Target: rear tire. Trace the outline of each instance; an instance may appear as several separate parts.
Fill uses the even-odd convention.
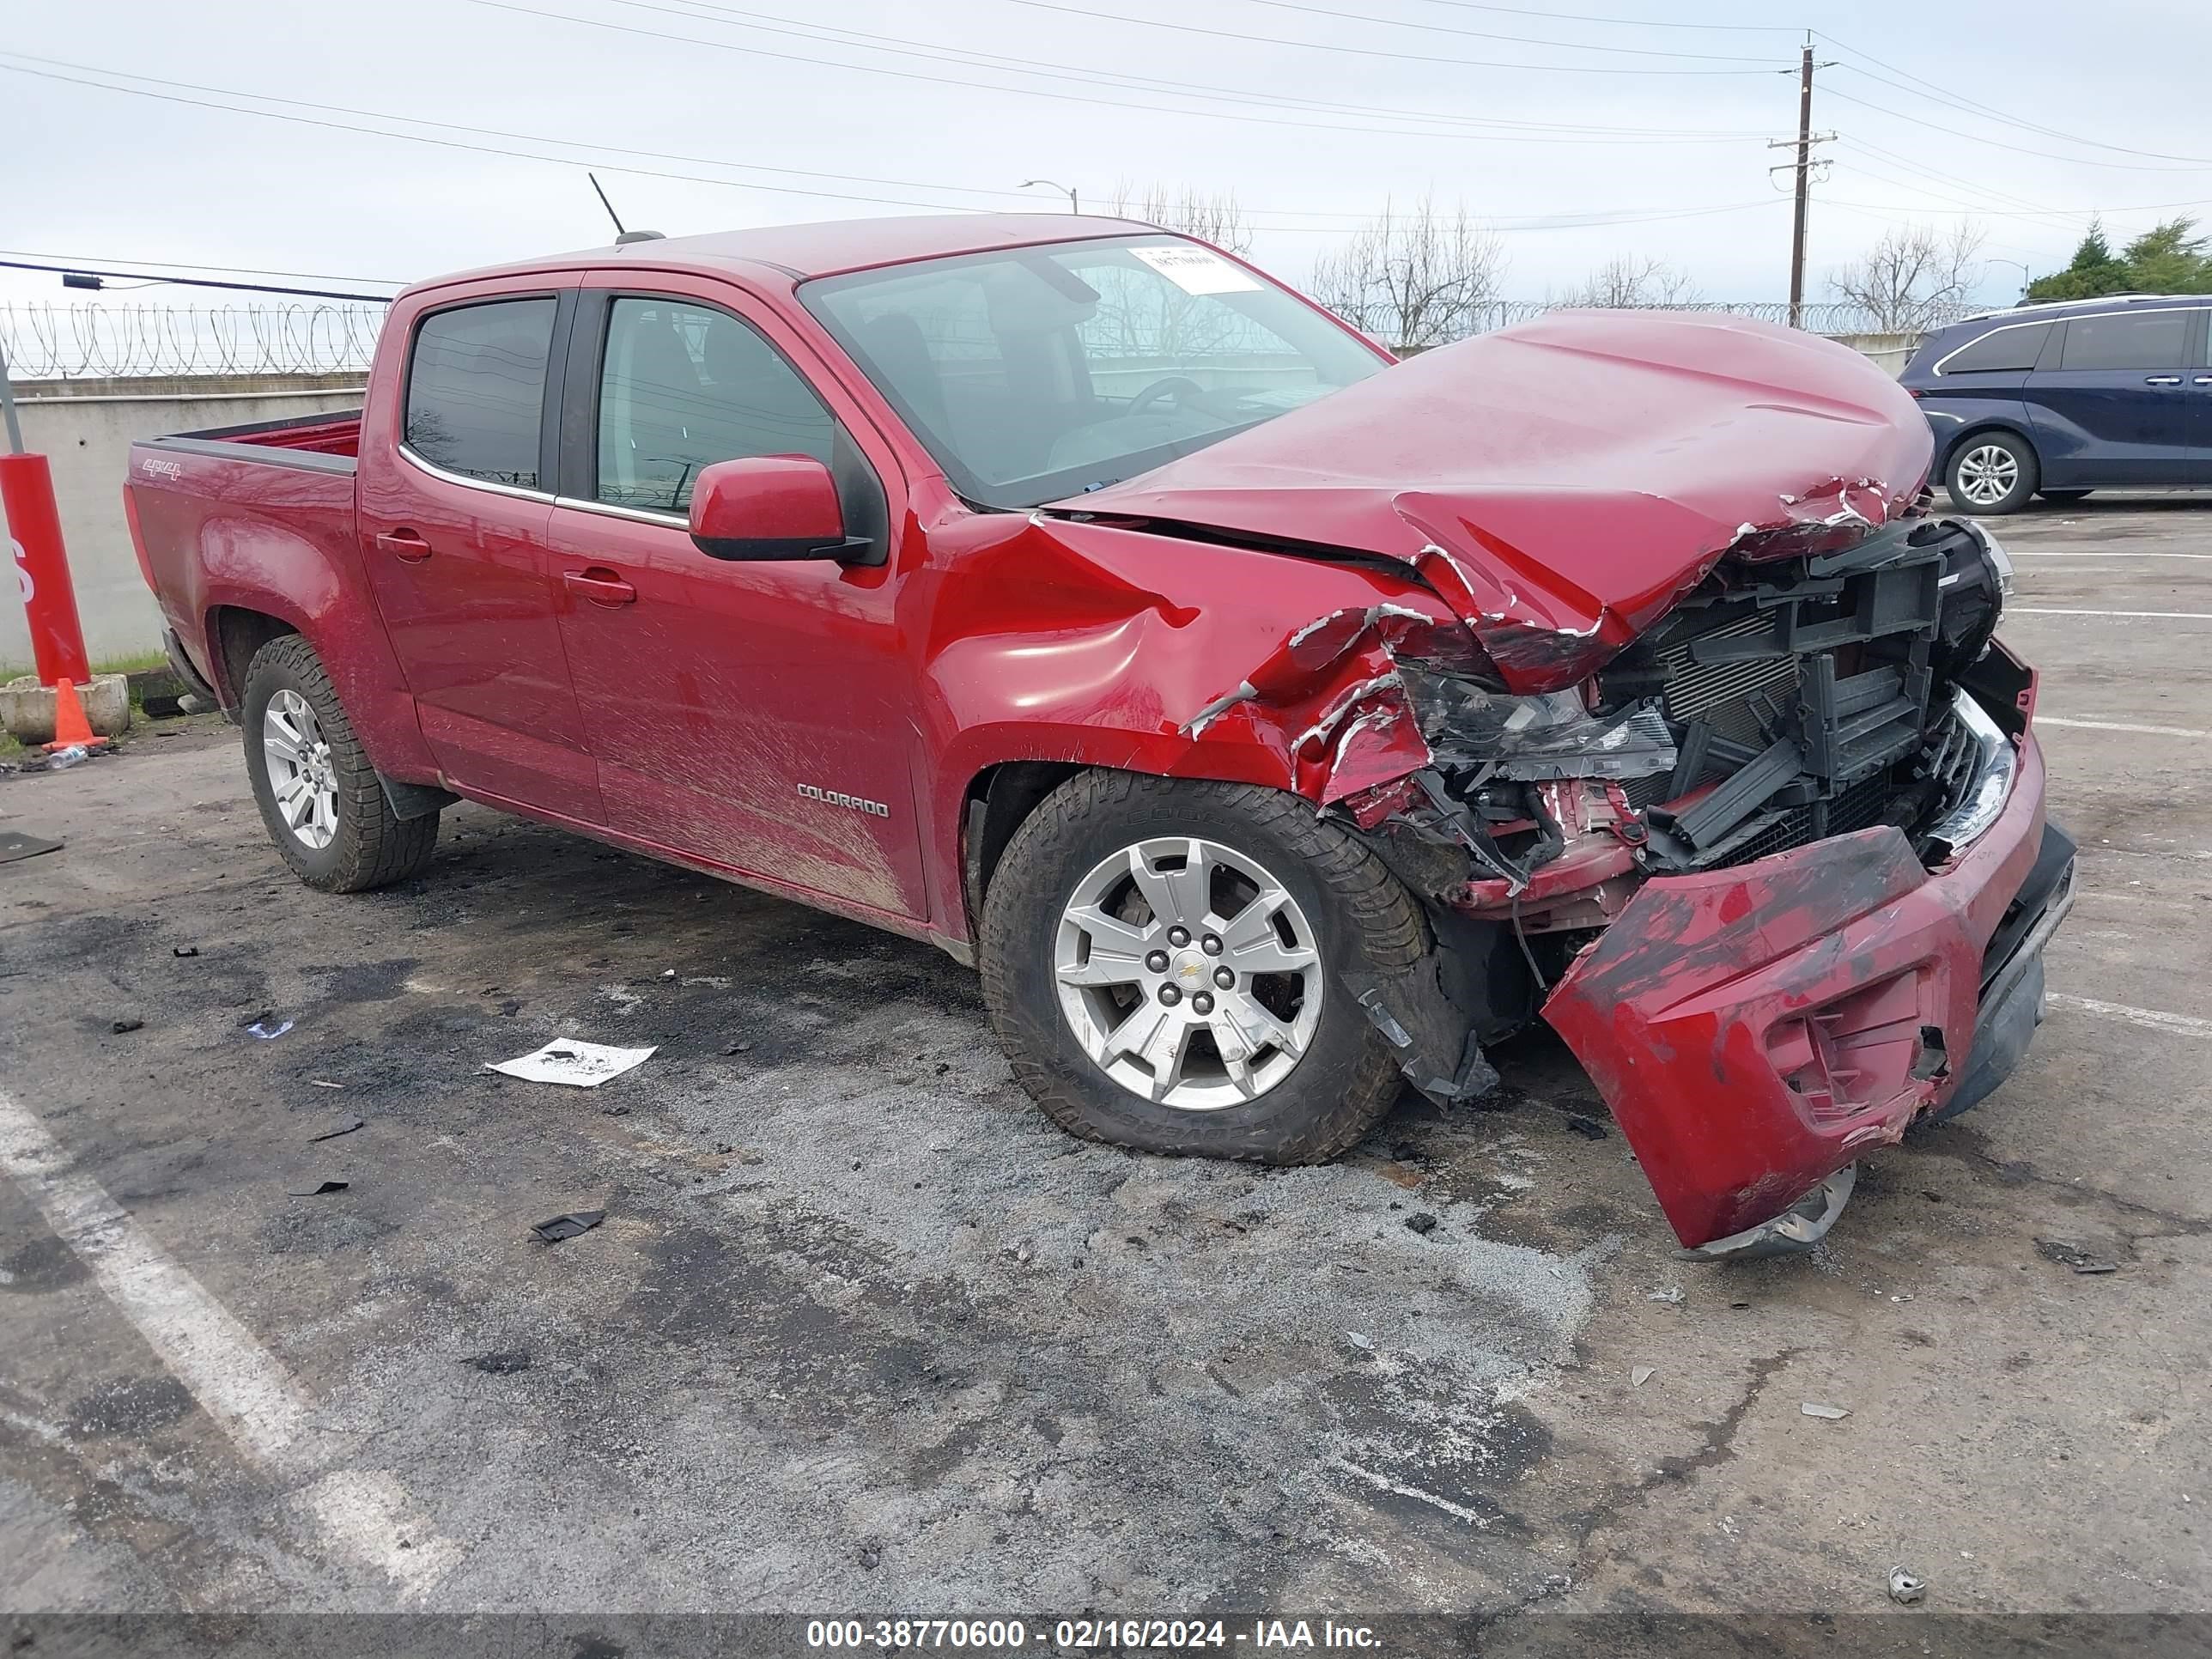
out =
[[[2031,444],[2019,434],[2002,430],[1978,433],[1959,442],[1946,469],[1946,491],[1958,511],[1981,516],[1996,516],[2019,511],[2036,492],[2039,480],[2039,461]]]
[[[2054,505],[2069,505],[2087,498],[2094,492],[2089,489],[2045,489],[2039,491],[2040,499]]]
[[[1018,1079],[1060,1127],[1085,1138],[1154,1152],[1293,1164],[1328,1161],[1358,1142],[1389,1110],[1402,1084],[1395,1057],[1357,1003],[1353,976],[1401,976],[1425,959],[1429,943],[1419,907],[1370,848],[1291,795],[1254,787],[1091,770],[1069,780],[1046,799],[1013,836],[988,889],[981,937],[981,982],[992,1023]],[[1139,1048],[1137,1031],[1167,1035]]]
[[[293,633],[271,639],[255,653],[245,678],[241,715],[248,775],[263,819],[279,852],[302,883],[322,892],[356,892],[387,885],[417,873],[432,854],[439,829],[436,811],[403,820],[394,813],[378,774],[368,761],[316,653],[303,637]]]

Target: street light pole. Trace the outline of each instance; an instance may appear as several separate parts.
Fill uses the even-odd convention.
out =
[[[2021,297],[2024,301],[2032,282],[2032,275],[2029,265],[2026,262],[2008,258],[1996,258],[1990,262],[2003,264],[2019,268],[2022,274]]]
[[[1069,200],[1071,214],[1079,215],[1080,211],[1078,191],[1073,187],[1061,185],[1048,179],[1035,179],[1023,182],[1019,188],[1048,187],[1066,195]]]

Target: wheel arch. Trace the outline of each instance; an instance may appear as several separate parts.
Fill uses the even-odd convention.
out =
[[[217,605],[207,613],[206,636],[212,645],[210,666],[216,677],[215,688],[224,712],[234,721],[240,719],[246,673],[254,655],[271,639],[303,631],[295,619],[241,605]]]
[[[1952,461],[1960,450],[1973,440],[1998,433],[2016,439],[2027,447],[2040,470],[2043,457],[2026,420],[1995,415],[1980,418],[1966,427],[1948,442],[1937,458],[1936,475],[1938,481],[1948,484]]]

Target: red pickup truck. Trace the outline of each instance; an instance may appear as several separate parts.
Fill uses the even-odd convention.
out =
[[[1451,1103],[1495,1085],[1484,1048],[1542,1015],[1588,1066],[1685,1245],[1765,1249],[1817,1237],[1841,1203],[1860,1154],[1986,1096],[2021,1058],[2041,1012],[2041,949],[2071,899],[2072,844],[2045,822],[2033,675],[1993,639],[2010,567],[1977,526],[1928,515],[1929,434],[1911,398],[1844,347],[1723,316],[1564,313],[1402,362],[1237,258],[1150,226],[1094,218],[975,216],[876,221],[641,241],[423,283],[395,301],[359,414],[149,440],[133,447],[126,501],[181,666],[242,721],[251,783],[278,850],[310,886],[352,891],[414,876],[430,855],[441,807],[465,797],[932,941],[981,969],[993,1022],[1022,1083],[1069,1130],[1136,1147],[1278,1162],[1323,1160],[1358,1141],[1407,1084]]]

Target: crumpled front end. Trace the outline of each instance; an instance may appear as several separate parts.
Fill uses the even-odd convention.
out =
[[[1393,1008],[1395,1027],[1429,1036],[1402,1053],[1408,1076],[1443,1099],[1481,1076],[1459,1051],[1458,1034],[1492,1040],[1540,1012],[1571,1045],[1610,1105],[1686,1246],[1726,1239],[1784,1214],[1868,1147],[1895,1141],[1915,1119],[1958,1097],[1978,1063],[1983,1093],[2016,1061],[2039,1011],[2021,1002],[2023,967],[1993,999],[1995,940],[2016,951],[2025,927],[2007,921],[2041,854],[2071,845],[2043,825],[2041,763],[2028,732],[2035,680],[1992,639],[2010,566],[1971,523],[1909,518],[1886,524],[1750,531],[1660,620],[1591,659],[1577,684],[1530,693],[1499,672],[1484,636],[1408,605],[1334,613],[1302,629],[1185,726],[1196,737],[1227,720],[1281,734],[1291,788],[1352,822],[1431,909],[1443,953],[1466,958],[1442,977],[1459,1030]]]

